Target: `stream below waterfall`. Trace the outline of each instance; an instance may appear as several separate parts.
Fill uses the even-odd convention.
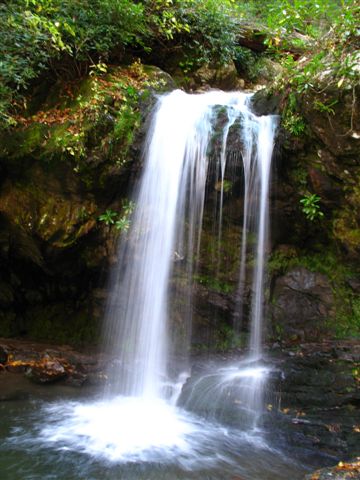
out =
[[[268,431],[245,432],[220,422],[207,420],[203,416],[157,401],[152,404],[140,405],[141,400],[118,396],[107,402],[91,388],[80,389],[67,386],[55,385],[48,387],[32,385],[18,375],[10,375],[2,389],[8,400],[0,403],[0,468],[2,480],[186,480],[194,479],[222,480],[301,480],[306,472],[324,463],[324,458],[301,447],[283,449],[285,441]]]

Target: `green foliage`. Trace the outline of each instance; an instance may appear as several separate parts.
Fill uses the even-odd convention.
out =
[[[236,46],[236,38],[240,19],[238,15],[235,3],[229,0],[145,0],[144,4],[147,11],[150,29],[152,32],[155,45],[160,45],[172,51],[181,51],[185,55],[180,61],[185,73],[205,63],[213,62],[226,63],[235,56]]]
[[[123,231],[127,231],[130,226],[130,218],[135,206],[134,202],[130,201],[125,201],[122,208],[121,214],[108,208],[103,214],[101,214],[98,218],[99,221],[103,222],[107,225],[110,226],[114,225],[117,230]]]
[[[107,209],[105,212],[98,217],[99,221],[103,222],[107,225],[109,226],[115,224],[115,220],[118,215],[118,213],[110,209]]]
[[[133,140],[136,128],[140,126],[140,114],[132,104],[126,103],[122,105],[118,112],[114,128],[114,139],[121,142],[124,146],[121,152],[121,157],[116,161],[120,163],[124,161],[128,152],[128,148]]]
[[[54,75],[70,77],[81,75],[92,65],[99,65],[98,58],[107,59],[115,49],[119,51],[129,44],[142,44],[147,35],[147,30],[143,5],[129,0],[25,0],[10,0],[4,5],[0,5],[0,35],[2,40],[0,46],[0,120],[4,126],[14,123],[14,118],[9,111],[11,106],[17,106],[23,99],[22,94],[42,71],[51,69]]]
[[[339,305],[336,316],[335,323],[331,326],[334,330],[337,338],[348,338],[350,337],[360,339],[360,297],[349,292],[343,289],[341,292],[341,299],[339,299]]]
[[[336,100],[326,103],[324,103],[319,100],[315,100],[314,104],[314,108],[319,111],[334,115],[335,115],[335,112],[333,108],[332,107],[336,105],[338,102],[338,100]]]
[[[10,0],[0,6],[0,35],[2,40],[0,46],[0,125],[11,126],[16,120],[14,113],[18,107],[23,107],[25,100],[24,93],[39,76],[50,73],[53,77],[70,78],[78,77],[87,73],[91,70],[97,74],[106,70],[105,62],[114,59],[118,61],[123,59],[127,48],[137,50],[146,54],[153,48],[172,52],[181,50],[184,62],[192,63],[192,68],[207,62],[215,61],[223,63],[234,57],[238,21],[233,3],[229,0],[38,0]]]
[[[286,39],[288,35],[294,32],[300,32],[311,37],[315,37],[328,27],[332,20],[339,10],[339,3],[335,0],[319,0],[315,2],[312,0],[276,0],[268,3],[268,8],[267,23],[269,28],[277,37]]]
[[[305,215],[308,220],[312,221],[323,218],[324,216],[323,212],[320,210],[320,206],[319,203],[321,199],[318,195],[314,194],[307,194],[299,201],[302,205],[302,211]]]
[[[290,133],[295,136],[300,136],[305,133],[306,129],[306,124],[304,119],[299,112],[297,97],[294,93],[289,93],[288,99],[286,107],[283,113],[282,120],[282,124],[285,129]]]
[[[153,33],[153,35],[160,38],[162,37],[167,40],[172,40],[176,34],[190,31],[190,26],[180,17],[179,12],[180,2],[176,0],[145,0],[144,2],[150,22]],[[182,2],[183,7],[187,7],[192,3],[191,0],[186,0]]]
[[[279,56],[284,68],[279,85],[290,85],[298,94],[316,86],[316,80],[330,70],[331,81],[340,87],[356,84],[358,76],[359,53],[354,46],[359,35],[358,31],[360,8],[355,0],[317,0],[267,0],[266,6],[259,0],[239,2],[231,0],[9,0],[0,4],[0,126],[12,126],[17,120],[16,111],[26,106],[25,91],[31,87],[40,76],[49,75],[68,79],[81,76],[91,70],[97,74],[106,70],[106,63],[110,61],[122,61],[128,53],[132,54],[135,49],[141,55],[160,49],[163,56],[176,54],[178,62],[186,74],[204,64],[215,63],[225,63],[234,59],[245,68],[247,77],[254,81],[262,71],[261,57],[236,45],[242,22],[258,24],[259,29],[267,32],[269,45],[273,54]],[[300,118],[296,115],[288,118],[287,127],[296,134],[301,134],[303,127]],[[299,63],[297,54],[292,53],[292,47],[300,48],[307,54]]]
[[[283,124],[284,128],[292,134],[296,136],[300,136],[301,135],[305,132],[306,128],[306,126],[305,122],[303,118],[300,114],[294,113],[290,113],[286,115],[286,116],[283,120]]]
[[[61,126],[56,129],[53,135],[53,139],[54,147],[64,153],[73,157],[78,161],[85,156],[85,150],[84,141],[85,133],[82,131],[74,133],[66,130],[66,124],[65,126]],[[77,164],[75,169],[79,168]]]
[[[357,1],[353,0],[332,1],[324,0],[314,2],[307,0],[281,1],[272,1],[273,7],[270,11],[270,25],[275,35],[270,38],[268,42],[281,61],[284,71],[278,80],[278,86],[286,87],[290,85],[298,94],[310,89],[315,90],[325,90],[332,85],[339,87],[352,87],[357,83],[359,72],[358,67],[360,59],[358,48],[359,37],[360,7]],[[295,49],[294,39],[299,38],[299,31],[302,35],[302,57],[295,53],[285,53]]]
[[[232,2],[224,0],[219,2],[218,0],[192,0],[190,3],[191,7],[183,12],[183,16],[190,29],[190,33],[184,41],[185,46],[191,53],[191,57],[195,59],[198,65],[214,61],[221,63],[225,63],[234,58],[236,54],[236,35],[238,31],[240,23]]]

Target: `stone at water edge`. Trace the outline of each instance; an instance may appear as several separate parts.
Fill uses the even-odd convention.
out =
[[[36,383],[44,384],[45,383],[51,383],[58,380],[62,379],[68,375],[68,373],[64,365],[56,359],[45,359],[40,362],[35,363],[28,368],[25,374],[27,378]]]
[[[360,457],[357,458],[348,462],[339,462],[337,466],[328,468],[321,469],[316,471],[312,474],[305,476],[304,480],[360,480]]]

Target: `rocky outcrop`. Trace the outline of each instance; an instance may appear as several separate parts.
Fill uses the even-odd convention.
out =
[[[0,188],[0,287],[0,328],[2,335],[15,336],[26,335],[32,337],[79,344],[97,341],[98,321],[102,316],[104,300],[103,288],[106,282],[108,269],[113,261],[117,239],[121,233],[105,218],[101,221],[98,217],[107,212],[119,219],[125,215],[129,185],[140,167],[142,144],[146,126],[146,119],[154,102],[154,93],[174,87],[171,78],[156,67],[147,67],[136,62],[129,67],[116,67],[104,74],[93,75],[77,82],[52,86],[47,95],[30,99],[28,113],[18,119],[18,126],[10,132],[0,132],[0,165],[2,176]]]
[[[283,128],[279,130],[277,153],[274,166],[274,180],[272,192],[272,235],[273,247],[270,260],[272,332],[278,330],[277,337],[307,339],[320,335],[360,336],[360,318],[358,306],[360,302],[360,291],[356,286],[360,278],[359,263],[359,200],[358,196],[360,141],[358,133],[360,129],[359,108],[359,87],[351,89],[323,85],[317,89],[311,87],[301,96],[294,93],[305,130],[302,134],[295,134]],[[273,97],[265,92],[260,92],[254,96],[254,107],[259,113],[276,112],[276,106],[281,112],[286,102],[286,98]],[[300,201],[310,194],[316,194],[320,199],[319,204],[322,215],[311,220],[302,210],[303,206]],[[297,276],[302,270],[301,279],[294,281],[294,272]],[[311,279],[311,287],[307,288],[304,282]]]

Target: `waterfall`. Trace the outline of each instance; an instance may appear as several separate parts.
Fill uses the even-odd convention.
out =
[[[111,290],[106,315],[105,340],[112,359],[109,366],[107,388],[102,396],[88,402],[76,401],[51,404],[43,413],[47,419],[38,433],[46,447],[55,444],[57,451],[74,452],[76,461],[82,453],[97,458],[90,463],[96,467],[103,458],[107,464],[121,464],[115,478],[145,478],[189,478],[188,472],[198,472],[195,478],[260,478],[256,472],[257,466],[252,457],[254,449],[264,455],[264,440],[257,427],[262,407],[262,389],[266,376],[261,350],[266,257],[268,230],[268,195],[272,147],[276,122],[276,117],[257,117],[250,110],[251,95],[241,93],[225,93],[216,91],[195,95],[175,91],[158,99],[145,147],[143,172],[133,198],[135,206],[128,232],[122,233],[116,264],[110,280]],[[244,194],[243,229],[235,246],[242,263],[239,267],[239,293],[245,283],[252,286],[250,339],[247,358],[221,366],[207,359],[205,371],[188,373],[188,366],[174,355],[176,345],[185,360],[189,353],[191,332],[191,291],[202,243],[202,223],[208,220],[204,208],[211,191],[215,197],[217,225],[213,237],[222,240],[222,207],[227,202],[224,183],[230,172],[236,173]],[[177,289],[181,292],[182,316],[179,320],[182,341],[173,342],[174,324],[170,320],[178,294]],[[229,154],[229,145],[235,137],[238,147]],[[169,477],[162,469],[163,465],[169,465]],[[241,159],[241,167],[231,164]],[[148,469],[158,469],[148,476]]]
[[[209,146],[213,134],[216,107],[225,107],[227,122],[223,128],[219,160],[221,178],[219,240],[221,233],[224,177],[227,165],[227,143],[229,130],[236,128],[242,141],[242,156],[244,177],[244,205],[239,292],[244,286],[246,256],[248,252],[247,239],[249,232],[254,233],[257,239],[254,255],[253,287],[251,315],[250,359],[256,361],[261,355],[264,290],[264,271],[268,230],[268,195],[271,157],[276,121],[274,116],[258,117],[249,110],[250,95],[237,92],[227,93],[216,91],[193,95],[177,90],[158,99],[145,147],[144,170],[134,199],[135,207],[128,234],[120,242],[117,266],[112,276],[112,289],[106,315],[106,342],[117,362],[111,378],[110,393],[145,398],[165,398],[174,394],[178,380],[169,374],[172,347],[169,341],[169,287],[174,264],[179,259],[187,264],[187,271],[190,277],[193,271],[192,260],[200,244],[206,185],[209,167]],[[190,338],[188,330],[183,337]]]

